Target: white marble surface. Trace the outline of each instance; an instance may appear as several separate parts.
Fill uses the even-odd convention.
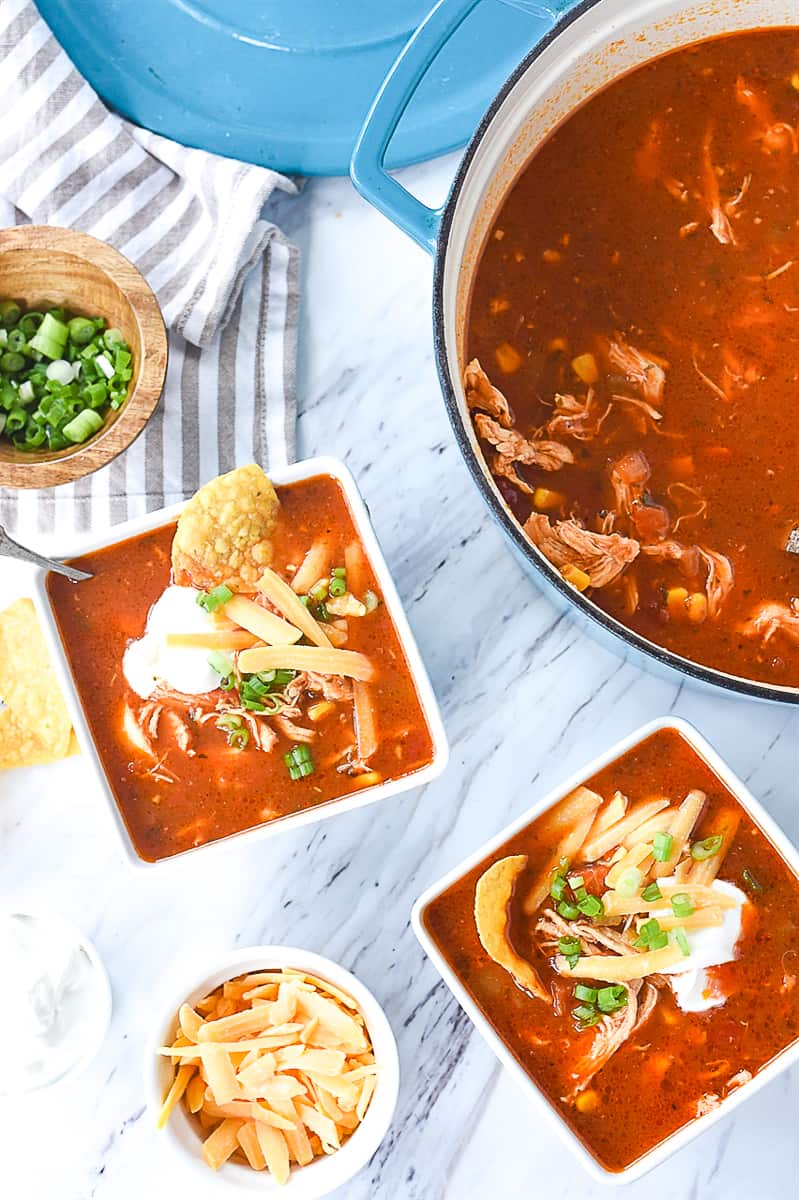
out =
[[[301,453],[330,452],[347,460],[362,487],[443,706],[453,751],[449,772],[427,789],[252,848],[234,849],[208,866],[202,856],[152,872],[126,867],[82,763],[0,775],[0,902],[61,909],[95,939],[112,977],[115,1006],[111,1030],[99,1058],[81,1078],[39,1097],[0,1105],[0,1191],[19,1200],[134,1200],[189,1195],[186,1176],[167,1154],[143,1110],[142,1053],[156,999],[235,943],[284,942],[322,951],[355,971],[383,1001],[399,1040],[403,1074],[400,1104],[392,1131],[371,1166],[339,1194],[349,1200],[469,1200],[476,1197],[598,1200],[609,1193],[568,1159],[492,1058],[422,956],[409,927],[410,905],[419,892],[552,785],[624,734],[656,715],[674,711],[697,724],[792,836],[799,839],[799,713],[707,692],[653,675],[591,640],[558,612],[510,556],[459,460],[440,398],[431,351],[431,262],[340,181],[312,182],[298,200],[282,204],[281,221],[304,253],[299,435]],[[652,1176],[622,1192],[632,1200],[772,1200],[795,1195],[799,1176],[799,1070],[792,1071]],[[409,172],[409,180],[431,198],[444,193],[455,163],[449,159]],[[209,1178],[197,1200],[233,1194]],[[8,595],[16,584],[3,563],[0,589]]]

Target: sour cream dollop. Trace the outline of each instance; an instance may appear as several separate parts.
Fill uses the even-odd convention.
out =
[[[701,1012],[723,1004],[726,998],[708,973],[708,969],[734,960],[736,944],[741,934],[743,906],[748,903],[746,896],[737,886],[716,878],[710,886],[715,891],[736,901],[734,907],[722,908],[723,924],[719,926],[685,930],[690,952],[681,962],[662,970],[662,974],[667,975],[678,1005],[684,1012]],[[650,914],[655,918],[671,914],[671,907],[665,907]],[[658,881],[664,884],[677,884],[677,880],[671,877]],[[690,893],[690,886],[686,885],[685,891]]]
[[[177,647],[167,644],[167,634],[205,632],[215,628],[212,618],[197,602],[199,593],[196,589],[171,585],[162,594],[149,611],[144,636],[128,645],[123,658],[123,670],[128,684],[142,698],[147,699],[160,683],[187,695],[207,694],[219,686],[219,674],[209,664],[209,652],[206,648]]]

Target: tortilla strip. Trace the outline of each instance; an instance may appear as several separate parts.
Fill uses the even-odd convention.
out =
[[[508,909],[516,882],[526,867],[528,860],[526,855],[517,855],[504,858],[495,863],[483,873],[476,885],[474,914],[479,939],[489,956],[499,965],[509,972],[519,987],[530,994],[548,1002],[550,998],[534,968],[514,951],[508,939]]]
[[[624,841],[625,838],[656,814],[669,806],[668,799],[662,798],[637,805],[621,820],[594,839],[586,841],[581,850],[583,859],[587,862],[595,862]]]
[[[695,908],[708,907],[731,908],[738,907],[735,898],[723,894],[708,886],[695,885],[692,878],[683,883],[670,885],[660,885],[661,899],[646,901],[640,896],[624,897],[613,891],[606,892],[602,898],[606,915],[611,916],[627,915],[641,913],[650,913],[664,908],[664,899],[668,902],[672,896],[685,894],[689,896]]]
[[[688,876],[688,882],[692,890],[695,885],[709,885],[716,877],[735,836],[740,820],[740,814],[732,810],[726,810],[714,820],[714,829],[709,833],[705,833],[705,837],[721,834],[723,838],[722,845],[717,853],[709,858],[701,861],[694,861]]]
[[[544,837],[559,836],[563,830],[560,842],[523,902],[523,912],[529,916],[535,913],[549,894],[553,874],[562,859],[574,860],[594,822],[603,797],[581,785],[566,797],[548,814],[543,833]]]
[[[681,856],[692,831],[706,802],[707,796],[702,790],[694,789],[689,792],[679,807],[677,814],[672,821],[669,830],[672,837],[672,849],[667,861],[655,863],[654,874],[657,878],[671,875]]]
[[[376,672],[369,658],[359,652],[313,646],[271,646],[241,651],[238,660],[239,671],[246,674],[278,669],[314,672],[325,675],[338,675],[365,681],[371,680]]]
[[[676,964],[684,957],[678,945],[670,945],[661,949],[638,954],[622,955],[601,955],[580,957],[572,969],[565,957],[558,955],[555,960],[555,965],[559,974],[568,978],[597,980],[612,983],[623,983],[642,978]]]

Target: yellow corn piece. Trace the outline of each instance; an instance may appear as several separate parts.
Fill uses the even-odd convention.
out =
[[[567,564],[559,570],[564,580],[580,592],[584,592],[591,584],[590,576],[583,570],[571,564]]]
[[[559,492],[551,490],[545,487],[538,487],[534,490],[533,499],[533,504],[535,508],[541,511],[548,511],[559,509],[565,502],[565,498],[563,494]]]
[[[599,378],[599,370],[594,355],[590,353],[585,353],[574,358],[571,365],[574,372],[581,381],[590,386],[596,383]]]
[[[520,369],[523,364],[524,360],[521,354],[509,342],[504,342],[495,348],[495,358],[500,369],[506,374],[510,374]]]
[[[312,722],[317,723],[323,720],[330,715],[336,710],[336,704],[330,701],[322,701],[311,705],[308,709],[308,717]]]
[[[382,773],[375,771],[371,771],[352,777],[350,781],[350,785],[357,788],[365,788],[370,786],[374,786],[382,782],[383,778]]]

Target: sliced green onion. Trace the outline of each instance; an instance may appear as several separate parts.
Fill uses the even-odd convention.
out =
[[[673,930],[674,940],[685,957],[690,956],[690,948],[687,936],[685,931],[682,927],[678,927]]]
[[[661,890],[657,882],[653,882],[646,887],[641,893],[642,899],[648,903],[654,902],[663,898]]]
[[[0,370],[8,374],[14,374],[24,369],[25,365],[25,358],[21,353],[12,350],[8,350],[0,356]]]
[[[578,905],[579,911],[584,915],[590,918],[595,918],[604,914],[604,904],[600,898],[592,895],[588,895],[578,901]]]
[[[616,881],[615,888],[619,895],[629,898],[637,894],[641,886],[643,879],[643,874],[637,867],[631,867],[626,869]]]
[[[62,431],[65,438],[74,443],[78,444],[86,441],[103,427],[103,419],[95,410],[88,408],[82,410],[70,421],[64,425]]]
[[[566,886],[566,880],[560,875],[556,874],[553,877],[550,889],[550,896],[557,901],[562,900],[565,894]]]
[[[653,838],[653,856],[656,861],[660,862],[664,862],[668,861],[671,855],[673,844],[673,838],[671,834],[663,832],[656,832]]]
[[[234,714],[224,714],[216,720],[216,728],[226,733],[228,745],[239,750],[244,749],[249,742],[250,734],[241,717]]]
[[[68,339],[68,327],[61,321],[53,316],[51,312],[47,312],[34,336],[30,341],[30,347],[46,357],[52,359],[60,359]]]
[[[234,593],[225,585],[219,585],[208,592],[200,592],[196,599],[196,603],[208,613],[214,613],[222,606],[232,599]]]
[[[331,573],[332,577],[346,580],[346,568],[342,566],[338,566],[333,568]]]
[[[605,1014],[611,1014],[625,1007],[628,1003],[628,994],[627,989],[624,985],[619,984],[615,985],[609,985],[598,990],[596,1002],[600,1011]]]
[[[565,919],[569,920],[573,920],[579,917],[580,913],[579,908],[564,899],[557,906],[557,913]]]
[[[573,936],[567,936],[559,938],[558,947],[560,953],[565,956],[580,956],[582,952],[582,944],[580,938]]]
[[[635,947],[641,949],[647,949],[652,948],[651,944],[652,940],[658,937],[662,931],[659,923],[655,918],[651,918],[640,926],[638,938],[634,942]]]
[[[576,876],[569,876],[568,881],[569,886],[575,891],[579,889],[584,889],[585,885],[584,876],[574,875]]]
[[[331,578],[329,585],[329,595],[333,597],[343,596],[346,592],[346,582],[340,578]]]
[[[22,308],[15,300],[5,300],[0,303],[0,324],[7,330],[17,324],[22,314]]]
[[[579,984],[574,987],[574,995],[576,999],[589,1004],[596,1004],[598,992],[596,988],[592,988],[586,985]]]
[[[579,1005],[572,1009],[572,1014],[581,1024],[585,1024],[594,1019],[597,1015],[594,1005]]]
[[[745,868],[742,873],[742,880],[745,885],[751,892],[758,893],[762,893],[764,889],[763,885],[759,882],[749,869]]]
[[[692,844],[691,849],[691,857],[696,861],[704,861],[716,855],[723,845],[723,835],[712,835]]]
[[[313,601],[317,603],[324,601],[328,594],[328,580],[320,580],[311,588],[308,594]]]
[[[295,781],[313,774],[315,770],[309,746],[302,744],[293,747],[284,757],[284,762],[288,770],[291,780]]]
[[[681,919],[687,918],[693,914],[695,910],[695,906],[691,897],[688,893],[679,893],[671,896],[671,907],[675,916]]]
[[[215,672],[224,679],[228,678],[233,672],[233,660],[230,654],[220,651],[212,651],[208,657],[208,663]]]

